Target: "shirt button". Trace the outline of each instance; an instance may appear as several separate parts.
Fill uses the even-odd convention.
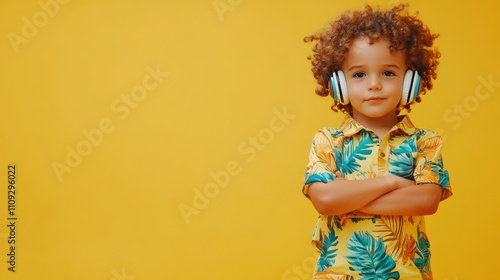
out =
[[[383,152],[381,152],[380,155],[381,157],[385,157],[385,153]]]

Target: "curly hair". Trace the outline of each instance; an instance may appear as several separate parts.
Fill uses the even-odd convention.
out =
[[[349,10],[343,13],[335,20],[328,23],[322,31],[304,38],[305,43],[317,41],[313,48],[313,55],[308,57],[312,65],[311,69],[318,85],[315,90],[316,94],[325,97],[332,93],[329,87],[329,79],[333,72],[340,70],[354,40],[360,37],[367,37],[371,42],[383,37],[390,41],[390,51],[404,51],[406,64],[408,68],[419,72],[421,79],[421,91],[415,102],[421,102],[421,96],[433,87],[432,81],[437,78],[436,68],[439,63],[438,59],[441,55],[437,48],[432,48],[434,41],[440,34],[431,33],[428,27],[424,25],[422,21],[417,18],[418,14],[410,15],[408,11],[408,4],[399,4],[387,10],[374,10],[370,5],[366,5],[364,10]],[[341,111],[348,114],[352,109],[350,104],[344,105],[335,101],[331,108],[334,112]],[[405,109],[410,112],[410,103],[397,110]]]

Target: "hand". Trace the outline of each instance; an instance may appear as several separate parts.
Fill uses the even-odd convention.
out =
[[[345,178],[344,178],[342,173],[340,172],[342,171],[337,171],[339,170],[335,171],[335,174],[336,180],[345,180]]]

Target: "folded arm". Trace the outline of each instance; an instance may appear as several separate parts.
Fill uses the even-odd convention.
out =
[[[421,184],[398,189],[385,194],[358,209],[359,211],[371,214],[388,215],[415,216],[427,215],[434,214],[437,210],[441,199],[442,189],[438,184]]]
[[[336,179],[327,183],[319,182],[315,182],[310,185],[308,195],[315,208],[320,214],[327,215],[336,215],[350,212],[361,208],[374,201],[378,198],[397,189],[407,187],[414,182],[403,178],[392,175],[362,180],[345,180],[340,172],[336,172]]]
[[[415,185],[414,181],[393,175],[386,176],[361,180],[345,180],[340,172],[336,172],[336,180],[327,183],[319,182],[312,183],[309,188],[309,197],[314,206],[319,213],[325,215],[335,215],[347,213],[357,210],[368,214],[389,215],[429,215],[435,213],[441,200],[442,188],[436,184],[427,184]]]

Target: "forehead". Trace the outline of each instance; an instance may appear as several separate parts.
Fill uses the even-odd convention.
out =
[[[390,51],[390,43],[388,39],[384,37],[372,40],[366,37],[359,37],[354,40],[344,61],[343,66],[360,65],[364,65],[371,66],[393,64],[401,67],[405,67],[405,56],[403,51]]]

